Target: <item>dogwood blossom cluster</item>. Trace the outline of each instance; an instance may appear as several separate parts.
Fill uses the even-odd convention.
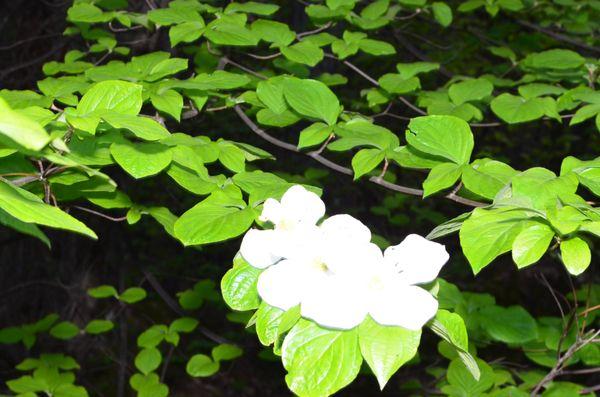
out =
[[[250,265],[264,270],[259,277],[257,287],[259,295],[267,304],[285,310],[300,304],[301,315],[325,327],[341,329],[349,329],[359,325],[368,314],[377,322],[383,325],[399,326],[413,330],[418,330],[437,313],[438,302],[428,291],[416,285],[430,282],[436,278],[440,270],[449,258],[444,246],[414,234],[409,235],[400,244],[387,248],[384,252],[371,241],[371,231],[362,223],[348,214],[334,215],[318,223],[325,214],[325,204],[316,194],[296,184],[284,194],[280,201],[269,199],[265,201],[260,219],[273,225],[272,229],[264,230],[252,229],[247,232],[242,241],[240,253]]]

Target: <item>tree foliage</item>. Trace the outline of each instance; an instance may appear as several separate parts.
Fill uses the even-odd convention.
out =
[[[438,394],[450,396],[575,396],[599,389],[592,379],[600,364],[598,313],[600,290],[592,275],[600,230],[600,159],[597,155],[600,118],[599,2],[595,0],[477,0],[455,1],[406,0],[285,2],[231,2],[188,0],[129,2],[118,0],[75,0],[66,11],[68,52],[42,66],[43,76],[27,89],[0,89],[0,224],[52,247],[47,228],[77,233],[80,239],[104,239],[90,224],[88,215],[132,225],[151,219],[163,233],[199,258],[222,244],[232,261],[172,298],[149,272],[143,278],[178,316],[141,329],[127,363],[130,389],[139,397],[175,395],[165,378],[169,365],[194,379],[211,377],[245,352],[235,343],[205,328],[194,312],[206,304],[229,309],[238,336],[246,324],[266,348],[261,359],[282,362],[288,389],[300,396],[332,395],[370,372],[383,388],[399,370],[393,392],[408,395]],[[255,289],[261,270],[252,267],[224,241],[238,238],[258,223],[266,199],[279,199],[295,183],[320,194],[339,184],[353,184],[376,193],[370,207],[380,231],[372,240],[383,248],[390,245],[392,228],[429,227],[428,239],[442,239],[456,249],[447,267],[468,267],[472,273],[459,290],[450,273],[427,285],[440,304],[437,315],[420,331],[382,325],[369,318],[351,330],[329,329],[301,316],[298,306],[285,311],[266,304]],[[65,344],[74,339],[110,337],[122,327],[111,310],[83,323],[52,314],[25,324],[8,324],[0,330],[0,346],[20,344],[27,349],[4,389],[16,396],[52,395],[57,397],[97,395],[93,387],[81,386],[76,375],[81,366],[69,354],[32,350],[42,335]],[[508,266],[545,268],[569,278],[572,292],[558,296],[549,284],[544,311],[532,314],[531,301],[493,296],[499,288],[479,281],[486,270]],[[87,291],[89,298],[120,307],[117,316],[148,300],[146,287],[97,285]],[[151,193],[167,189],[180,199],[175,206]],[[407,205],[410,195],[424,200]],[[544,269],[537,269],[545,283]]]

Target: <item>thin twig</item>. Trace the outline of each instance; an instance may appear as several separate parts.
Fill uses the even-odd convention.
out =
[[[113,217],[94,210],[85,207],[77,206],[73,206],[70,208],[75,208],[82,211],[87,212],[94,215],[116,222],[121,222],[126,220],[127,218],[126,216],[120,217]]]
[[[264,80],[268,79],[268,76],[262,74],[246,67],[234,61],[227,57],[222,57],[220,60],[223,64],[224,67],[226,64],[230,64],[254,76]]]
[[[158,281],[153,274],[146,270],[142,268],[142,272],[150,284],[171,310],[181,316],[187,316],[187,313],[182,309],[179,306],[167,292]],[[197,329],[202,333],[208,338],[217,343],[232,343],[224,338],[211,331],[205,327],[200,325]]]
[[[523,20],[517,20],[517,23],[521,25],[530,29],[535,30],[544,34],[558,41],[564,42],[581,48],[593,52],[600,53],[600,47],[591,46],[587,44],[582,42],[560,33],[555,32],[549,29],[542,27],[530,22]]]
[[[0,51],[9,50],[19,46],[26,43],[37,40],[54,37],[63,35],[60,33],[50,33],[52,34],[48,34],[32,37],[31,37],[17,41],[9,45],[5,46],[0,46]]]
[[[319,33],[331,27],[332,23],[331,20],[324,25],[316,29],[299,33],[296,36],[298,40],[300,40],[305,36],[314,34]]]
[[[245,55],[249,56],[255,59],[264,60],[274,59],[275,58],[280,56],[281,54],[281,52],[277,52],[277,53],[266,55],[261,55],[250,53],[245,53]]]
[[[531,397],[535,397],[538,396],[541,389],[559,375],[568,362],[573,356],[575,353],[592,341],[600,334],[600,330],[590,332],[590,336],[584,339],[578,339],[574,344],[570,346],[568,350],[559,358],[554,366],[551,370],[534,388],[531,393]]]

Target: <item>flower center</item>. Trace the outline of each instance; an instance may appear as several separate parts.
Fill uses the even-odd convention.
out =
[[[331,270],[327,264],[323,261],[320,259],[316,259],[312,262],[311,266],[313,269],[319,272],[324,273],[328,275],[333,274]]]
[[[372,276],[368,283],[368,288],[373,291],[377,291],[382,289],[384,286],[384,281],[383,281],[381,276],[377,275],[376,276]]]

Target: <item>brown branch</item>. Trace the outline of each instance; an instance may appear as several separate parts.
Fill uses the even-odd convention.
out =
[[[274,145],[289,151],[298,153],[302,153],[295,145],[278,139],[268,134],[254,123],[244,112],[239,105],[235,105],[234,109],[240,118],[255,134]],[[368,180],[371,182],[391,190],[406,194],[423,197],[423,190],[404,186],[392,183],[375,176],[371,176]],[[318,150],[305,154],[310,157],[329,168],[343,174],[351,176],[355,173],[351,169],[338,164],[322,156]],[[458,196],[453,192],[443,196],[455,202],[474,207],[479,207],[488,205],[484,203],[475,201]]]
[[[332,54],[325,53],[325,57],[332,59],[338,60],[351,69],[360,75],[376,87],[380,87],[379,82],[372,77],[367,73],[352,63],[346,60],[340,60]],[[421,115],[426,115],[427,113],[417,107],[403,97],[398,95],[398,99],[402,102],[408,107],[417,113]]]
[[[245,55],[249,56],[255,59],[262,60],[267,60],[276,58],[280,56],[281,54],[281,52],[277,52],[273,54],[264,55],[260,55],[251,53],[245,53]]]
[[[533,23],[523,20],[517,20],[517,23],[523,26],[533,30],[537,31],[546,35],[558,41],[564,42],[581,48],[593,52],[600,53],[600,47],[591,46],[587,44],[575,39],[565,35],[537,25]]]
[[[316,29],[299,33],[296,36],[298,40],[300,40],[305,36],[314,34],[319,33],[327,29],[332,26],[332,22],[330,21],[324,25]]]
[[[63,35],[61,34],[63,33],[49,33],[51,34],[46,34],[38,36],[32,37],[31,37],[17,41],[9,45],[5,46],[0,46],[0,51],[9,50],[17,47],[21,45],[29,42],[47,38],[50,38]]]
[[[82,211],[87,212],[94,215],[116,222],[121,222],[126,220],[127,218],[126,216],[120,217],[113,217],[94,210],[85,207],[77,206],[73,206],[70,208],[75,208]]]
[[[589,343],[594,341],[593,340],[600,334],[600,330],[596,331],[590,332],[590,336],[584,339],[579,338],[574,344],[570,346],[568,350],[559,358],[554,366],[551,370],[534,388],[531,393],[531,397],[535,397],[538,396],[541,389],[559,375],[567,364],[568,360],[572,358],[574,354]]]

